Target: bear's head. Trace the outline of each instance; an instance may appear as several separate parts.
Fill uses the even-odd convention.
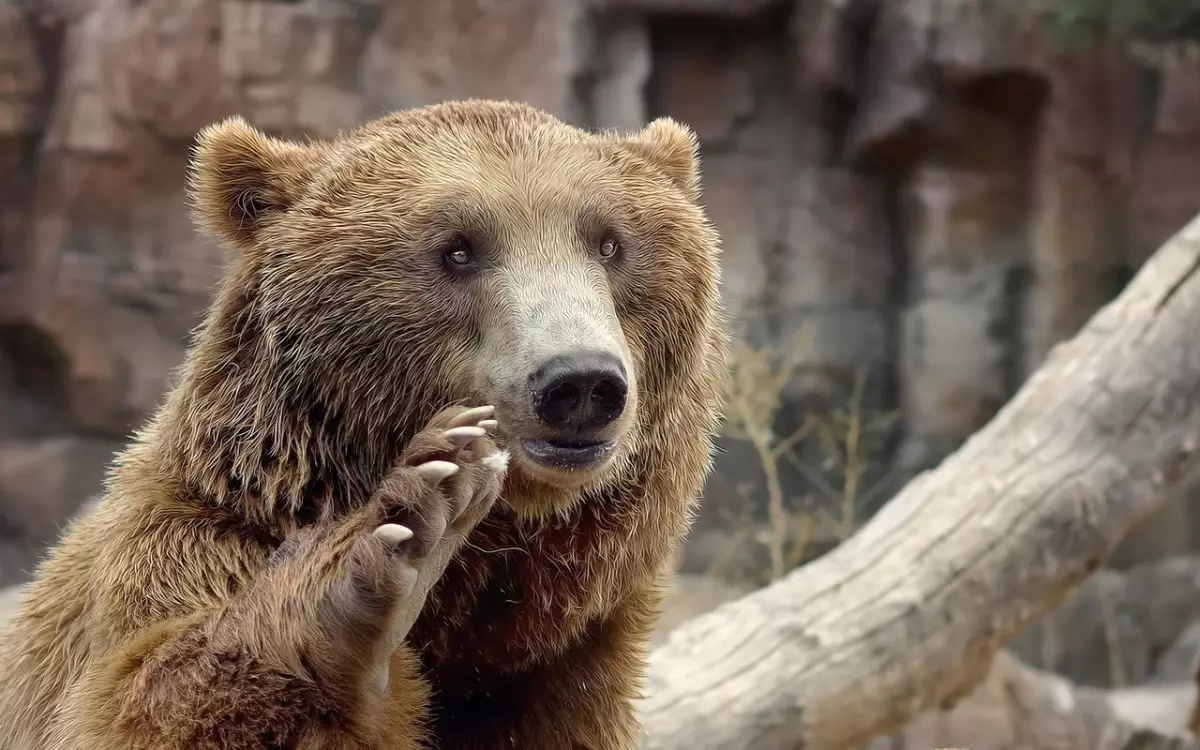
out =
[[[232,265],[185,371],[193,430],[180,432],[194,456],[217,451],[199,481],[220,497],[248,489],[298,508],[318,495],[369,491],[420,423],[449,403],[495,404],[501,440],[514,456],[504,500],[520,515],[535,516],[556,510],[635,471],[651,423],[707,437],[715,402],[710,374],[724,366],[718,287],[718,241],[699,204],[697,141],[689,129],[665,117],[632,134],[595,133],[572,127],[534,108],[514,103],[470,100],[401,111],[328,141],[298,143],[267,136],[236,117],[207,128],[198,137],[190,184],[198,224],[231,251]]]

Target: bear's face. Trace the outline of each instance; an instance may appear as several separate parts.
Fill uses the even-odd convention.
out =
[[[518,496],[530,496],[528,511],[551,510],[583,488],[600,486],[629,469],[657,394],[676,386],[687,367],[699,367],[717,298],[717,240],[697,203],[696,143],[690,131],[666,119],[630,136],[587,133],[520,104],[471,101],[400,112],[330,142],[304,145],[271,139],[234,118],[200,135],[192,184],[201,225],[233,247],[254,289],[256,315],[283,388],[295,388],[327,414],[363,408],[377,430],[400,434],[452,400],[495,404],[500,435],[514,459]]]

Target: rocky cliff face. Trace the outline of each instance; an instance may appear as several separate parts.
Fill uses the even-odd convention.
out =
[[[857,374],[866,374],[865,401],[903,415],[895,459],[901,475],[932,464],[985,422],[1039,361],[1113,295],[1155,246],[1200,209],[1200,58],[1181,51],[1144,63],[1116,40],[1065,48],[1047,24],[983,0],[505,0],[95,0],[21,0],[0,5],[0,583],[23,577],[36,549],[100,482],[105,462],[160,398],[223,263],[219,250],[194,232],[184,211],[183,176],[191,138],[203,125],[235,112],[282,136],[328,135],[391,109],[469,95],[523,99],[585,126],[629,128],[666,113],[693,124],[704,143],[707,202],[725,240],[727,300],[745,341],[782,350],[803,342],[781,425],[818,403],[844,398]],[[733,444],[709,493],[716,508],[748,477]],[[806,493],[802,472],[786,478],[789,495]],[[1167,523],[1181,546],[1190,543],[1187,524]]]

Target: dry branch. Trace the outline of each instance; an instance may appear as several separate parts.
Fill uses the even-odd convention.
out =
[[[1200,440],[1200,220],[1199,216],[1157,252],[1119,298],[1096,314],[1075,338],[1059,346],[995,418],[936,469],[916,478],[843,546],[769,586],[679,627],[651,657],[643,715],[647,749],[839,750],[859,747],[874,736],[895,731],[922,710],[952,703],[978,683],[999,647],[1098,568],[1127,531],[1163,503],[1195,461]]]

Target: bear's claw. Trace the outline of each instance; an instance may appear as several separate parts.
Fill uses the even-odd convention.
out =
[[[483,437],[487,434],[487,430],[480,426],[461,426],[449,429],[442,433],[442,437],[458,447],[462,447],[474,440],[478,438]]]
[[[459,470],[459,466],[451,462],[439,460],[434,460],[422,464],[416,467],[417,473],[430,484],[435,486],[439,484],[447,478],[456,474]]]
[[[373,533],[375,537],[392,547],[397,547],[398,545],[414,536],[413,531],[407,527],[399,524],[387,523],[376,528]]]
[[[486,406],[475,407],[464,411],[449,421],[449,426],[451,428],[476,424],[491,417],[496,409],[493,405],[484,405]]]

